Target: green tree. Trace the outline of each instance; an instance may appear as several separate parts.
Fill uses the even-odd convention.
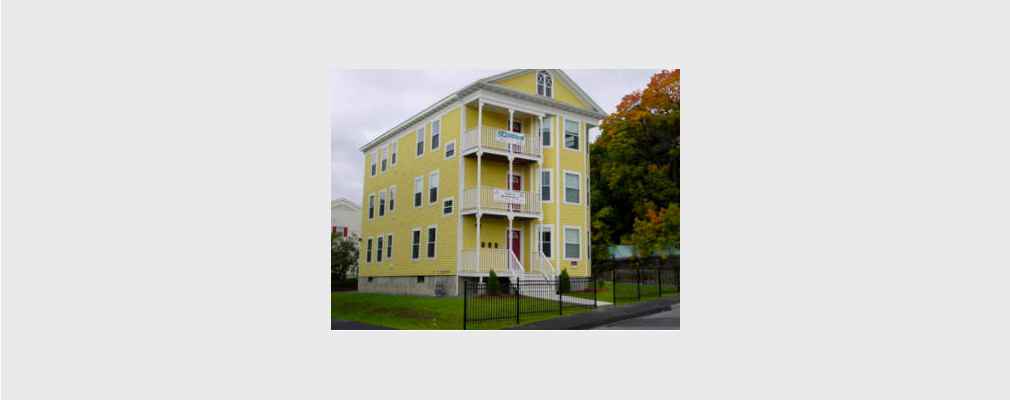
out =
[[[488,280],[487,278],[487,283],[486,287],[488,295],[495,296],[500,295],[500,284],[499,279],[494,270],[490,270]]]
[[[615,112],[602,121],[600,137],[591,145],[590,174],[593,184],[590,192],[592,208],[592,253],[594,263],[605,260],[609,255],[607,248],[616,244],[635,244],[637,257],[648,256],[654,250],[664,251],[679,244],[679,161],[680,71],[663,71],[654,75],[645,89],[626,95]]]
[[[348,237],[344,237],[335,233],[331,233],[331,279],[337,281],[343,281],[348,271],[353,267],[358,267],[359,251],[359,240],[357,236],[353,234]]]
[[[559,279],[559,289],[561,293],[567,293],[571,291],[571,280],[566,268],[561,273]]]

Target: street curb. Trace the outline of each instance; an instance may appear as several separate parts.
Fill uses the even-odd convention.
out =
[[[575,330],[588,329],[613,323],[669,310],[675,305],[679,305],[679,294],[672,296],[633,304],[603,308],[593,311],[576,314],[530,323],[509,328],[505,330]]]
[[[331,330],[394,330],[397,328],[394,328],[359,322],[340,319],[335,318],[331,318]]]

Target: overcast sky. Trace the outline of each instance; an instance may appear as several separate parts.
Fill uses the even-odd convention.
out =
[[[331,75],[331,200],[346,198],[357,204],[361,203],[363,182],[364,156],[358,149],[369,141],[450,94],[479,79],[503,72],[508,70],[332,70]],[[608,113],[612,113],[623,96],[637,89],[644,89],[652,75],[660,70],[566,70],[567,74]],[[593,141],[598,135],[598,129],[589,132]]]

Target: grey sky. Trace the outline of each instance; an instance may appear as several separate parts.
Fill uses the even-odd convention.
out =
[[[361,204],[364,173],[364,157],[358,148],[432,104],[478,79],[496,74],[507,70],[332,70],[331,75],[331,200],[346,198],[357,204]],[[613,112],[623,96],[637,89],[643,89],[658,70],[565,70],[567,74],[608,113]],[[589,133],[594,141],[598,133],[594,130]]]

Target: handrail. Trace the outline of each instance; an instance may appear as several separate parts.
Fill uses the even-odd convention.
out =
[[[540,273],[547,281],[552,282],[558,275],[550,261],[540,250],[532,250],[531,253],[531,272]]]
[[[509,271],[514,278],[517,278],[523,275],[523,268],[521,263],[512,251],[507,251],[509,259],[509,263],[508,267]]]
[[[542,157],[542,144],[536,135],[511,132],[507,130],[485,125],[482,126],[475,127],[465,131],[463,136],[462,151],[466,151],[470,149],[478,147],[529,156],[538,157]],[[521,143],[511,143],[498,139],[497,131],[505,131],[522,137]]]

